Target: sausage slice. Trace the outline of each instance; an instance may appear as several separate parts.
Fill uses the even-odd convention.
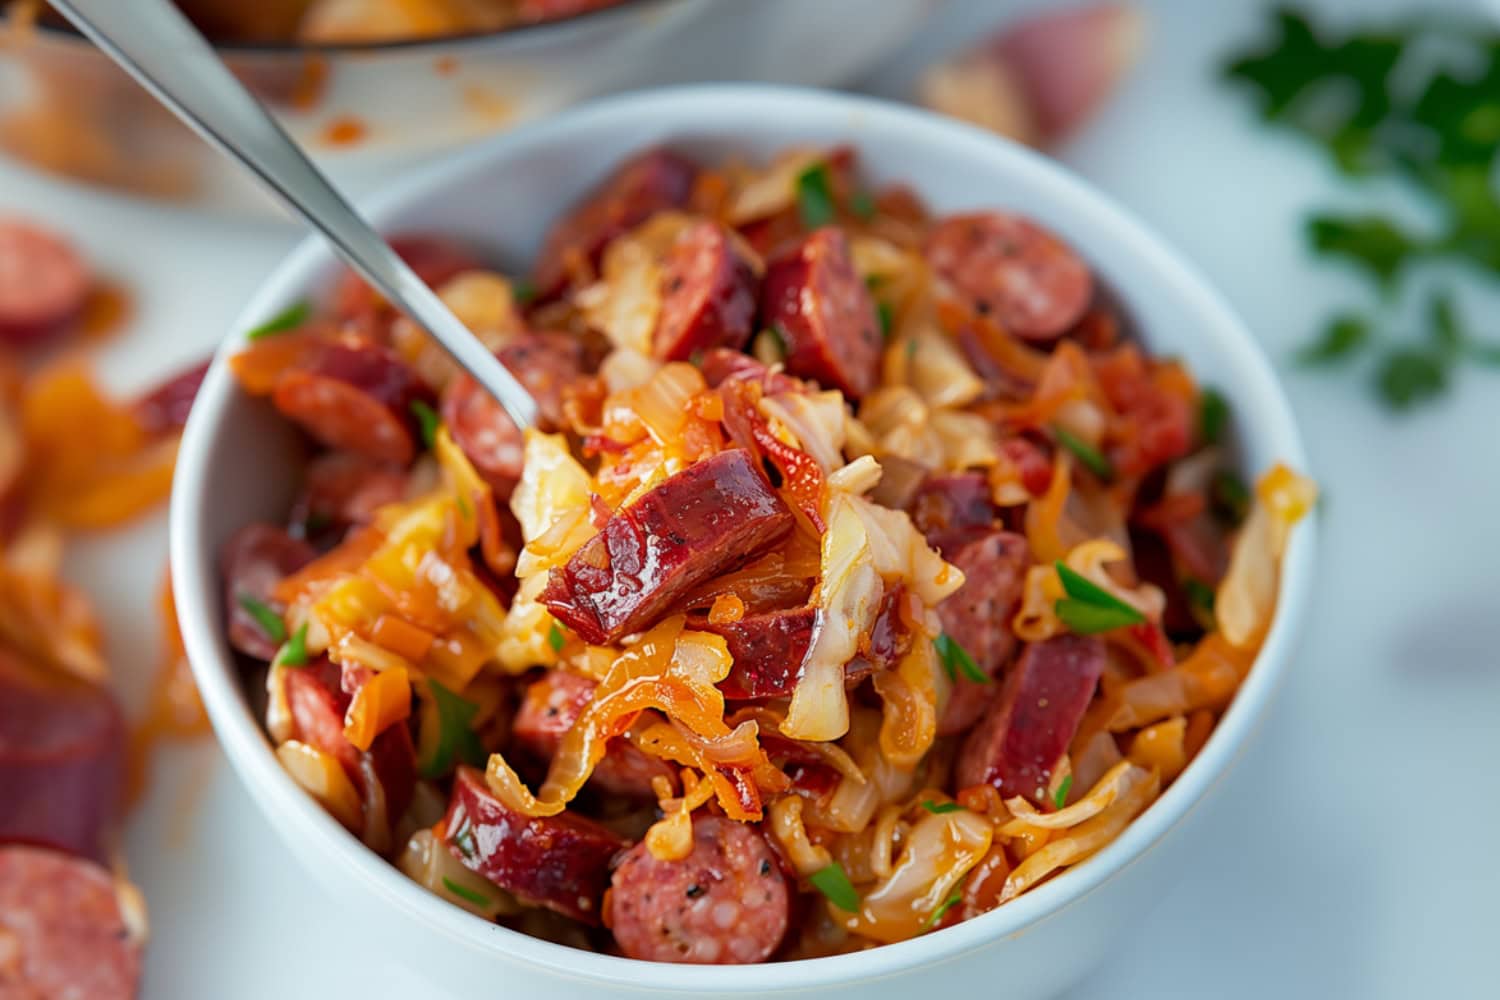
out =
[[[324,445],[334,449],[352,451],[380,461],[408,465],[417,453],[412,405],[416,400],[430,401],[430,393],[412,369],[391,351],[367,340],[347,337],[322,344],[304,363],[284,371],[277,379],[271,398],[276,407]]]
[[[786,370],[842,392],[853,400],[871,391],[877,382],[882,341],[879,318],[872,297],[854,265],[849,241],[840,228],[828,227],[816,230],[798,245],[769,263],[762,286],[761,305],[763,320],[782,335],[787,349]]]
[[[716,347],[742,349],[751,336],[756,310],[756,278],[750,264],[742,257],[722,225],[704,220],[689,227],[677,239],[667,257],[662,282],[662,304],[653,342],[656,355],[666,361],[688,361],[694,354]]]
[[[259,660],[268,662],[275,656],[279,643],[243,605],[246,598],[260,602],[279,616],[286,608],[272,596],[279,582],[311,561],[317,553],[306,542],[293,538],[283,528],[265,524],[250,524],[240,529],[225,546],[221,560],[230,643],[238,651]]]
[[[714,816],[700,815],[693,820],[693,849],[682,861],[658,861],[643,842],[630,849],[614,873],[606,918],[623,953],[640,960],[698,964],[745,964],[763,961],[775,951],[787,931],[790,917],[790,890],[766,840],[755,827]]]
[[[951,538],[942,547],[943,556],[965,573],[965,583],[939,605],[938,610],[945,632],[969,654],[980,671],[992,679],[1010,658],[1016,643],[1009,623],[1021,598],[1030,557],[1027,542],[1022,535],[995,529],[980,529],[963,538]],[[981,683],[959,674],[939,725],[940,734],[953,734],[973,725],[996,694],[996,685]]]
[[[1007,332],[1029,341],[1044,342],[1058,338],[1082,318],[1093,297],[1092,274],[1077,254],[1053,234],[1025,218],[998,210],[951,216],[935,225],[926,243],[926,257],[931,266],[975,312],[993,317]]]
[[[615,515],[560,568],[553,569],[540,599],[553,614],[589,642],[605,645],[649,625],[657,615],[692,587],[740,563],[784,537],[793,527],[793,515],[743,449],[731,449],[682,470]]]
[[[88,268],[72,246],[57,236],[38,227],[14,219],[0,220],[0,343],[16,346],[25,346],[39,342],[57,331],[80,313],[85,305],[92,281]]]
[[[0,996],[22,1000],[131,1000],[136,997],[142,966],[141,943],[132,935],[123,918],[113,876],[97,863],[46,849],[14,845],[0,847]]]

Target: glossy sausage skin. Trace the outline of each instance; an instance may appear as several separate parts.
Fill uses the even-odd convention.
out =
[[[84,262],[72,247],[62,239],[38,227],[15,220],[0,220],[0,344],[21,348],[40,343],[60,331],[83,311],[93,280]]]
[[[756,276],[722,225],[704,220],[689,227],[679,237],[668,254],[662,280],[662,306],[653,339],[655,356],[667,361],[686,361],[699,353],[715,347],[742,349],[751,336],[756,312]]]
[[[321,344],[304,362],[280,374],[271,395],[274,405],[329,449],[353,451],[379,461],[408,465],[416,454],[415,420],[411,408],[416,401],[432,402],[431,393],[408,365],[388,349],[364,339],[346,337]]]
[[[748,616],[736,622],[719,624],[705,623],[700,628],[723,636],[734,662],[730,673],[718,686],[728,699],[757,699],[787,696],[794,690],[803,663],[816,633],[818,614],[817,608],[804,607]]]
[[[1053,770],[1075,734],[1103,672],[1106,656],[1103,641],[1096,637],[1064,634],[1027,646],[1008,676],[1001,694],[964,741],[954,774],[959,788],[990,783],[1005,797],[1020,795],[1042,805]]]
[[[524,445],[522,435],[501,407],[465,373],[458,373],[445,388],[442,403],[442,419],[459,446],[502,501],[510,495],[521,476]],[[583,366],[582,347],[577,339],[564,334],[524,334],[503,346],[495,355],[513,373],[538,403],[541,429],[557,430],[566,424],[563,406],[565,389],[579,379]]]
[[[926,245],[926,258],[934,270],[976,312],[993,318],[1006,332],[1029,341],[1048,342],[1064,334],[1081,319],[1093,299],[1093,281],[1090,271],[1076,253],[1050,232],[1020,216],[996,210],[947,217],[933,227]]]
[[[278,644],[243,606],[241,599],[246,596],[260,602],[278,615],[284,612],[284,606],[273,599],[272,592],[280,581],[312,560],[317,553],[306,542],[292,538],[283,528],[265,524],[250,524],[240,529],[225,546],[221,559],[229,640],[236,650],[259,660],[268,661],[276,654]]]
[[[546,907],[587,924],[600,924],[601,900],[609,879],[609,867],[613,859],[629,842],[605,827],[570,810],[551,817],[528,817],[510,810],[488,791],[482,772],[463,765],[456,772],[448,811],[438,830],[449,850],[466,866],[527,903]]]
[[[563,736],[572,726],[589,702],[597,685],[594,681],[559,670],[551,670],[528,686],[512,725],[512,738],[523,751],[543,761],[549,761],[556,752]],[[589,779],[589,785],[607,793],[637,799],[654,799],[652,779],[660,775],[675,787],[677,773],[668,763],[644,752],[622,737],[609,742],[604,758],[599,761]]]
[[[790,890],[767,842],[756,827],[701,813],[693,819],[693,850],[681,861],[661,861],[652,856],[644,842],[628,851],[613,875],[606,920],[625,955],[640,960],[697,964],[742,964],[764,961],[778,948],[790,922]]]
[[[909,512],[913,522],[929,543],[941,551],[945,544],[957,542],[977,529],[987,528],[994,524],[999,513],[991,499],[990,487],[984,474],[977,472],[963,472],[926,476],[910,501]]]
[[[141,943],[132,936],[123,918],[113,876],[98,863],[41,848],[11,845],[0,847],[0,955],[0,996],[22,1000],[127,1000],[136,998],[142,965]]]
[[[618,512],[560,568],[553,569],[540,599],[554,615],[590,643],[605,644],[648,626],[660,613],[690,588],[742,562],[784,537],[793,527],[793,515],[743,449],[731,449],[682,470],[640,498],[635,504]]]
[[[779,331],[787,347],[786,370],[857,399],[873,389],[878,379],[882,341],[879,318],[872,297],[854,265],[848,238],[837,227],[825,227],[810,234],[798,245],[769,262],[762,286],[761,309],[763,323]]]
[[[339,761],[361,794],[361,802],[369,803],[371,790],[362,763],[368,759],[384,793],[387,821],[393,825],[410,804],[416,781],[415,747],[406,723],[395,723],[379,733],[368,751],[361,753],[344,735],[345,716],[353,696],[344,689],[341,669],[322,657],[304,667],[287,668],[284,674],[287,698],[295,738],[329,754]]]
[[[967,537],[951,538],[942,549],[943,556],[965,574],[965,583],[937,607],[945,632],[968,653],[980,671],[992,679],[1009,659],[1016,645],[1010,623],[1022,596],[1026,569],[1029,563],[1029,548],[1024,536],[996,529],[976,529]],[[948,735],[972,726],[996,694],[996,685],[977,682],[958,673],[948,703],[938,725],[940,734]]]
[[[49,846],[90,858],[102,857],[101,835],[118,817],[125,751],[125,728],[118,705],[106,689],[30,665],[8,653],[0,652],[0,841],[18,841]]]
[[[556,295],[584,265],[595,265],[608,242],[658,212],[687,204],[697,172],[696,165],[668,150],[656,149],[641,153],[625,163],[553,225],[546,238],[532,277],[538,292],[544,298]]]

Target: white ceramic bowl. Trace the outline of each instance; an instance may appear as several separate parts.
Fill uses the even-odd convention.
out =
[[[1310,587],[1316,525],[1301,524],[1286,561],[1278,618],[1249,677],[1202,753],[1157,803],[1096,857],[992,913],[939,932],[854,955],[749,967],[694,967],[639,962],[565,948],[489,924],[428,894],[350,836],[282,773],[247,699],[224,635],[217,551],[234,529],[252,519],[282,520],[297,479],[295,432],[266,405],[239,392],[220,355],[193,409],[181,450],[171,513],[172,574],[187,652],[219,739],[244,783],[296,857],[338,899],[380,917],[381,949],[409,957],[438,986],[462,995],[484,995],[613,996],[656,990],[703,996],[825,989],[836,995],[908,997],[930,989],[971,987],[1014,1000],[1053,995],[1099,963],[1116,933],[1163,895],[1173,876],[1174,840],[1166,839],[1225,771],[1251,735],[1285,669]],[[1013,208],[1044,222],[1085,255],[1157,352],[1181,355],[1199,378],[1220,388],[1233,408],[1240,452],[1249,473],[1281,460],[1306,470],[1306,458],[1290,409],[1263,354],[1245,328],[1195,270],[1121,209],[1049,160],[993,136],[917,110],[850,96],[761,86],[703,86],[610,99],[514,132],[413,177],[369,209],[382,227],[450,232],[489,249],[498,263],[515,268],[528,260],[552,218],[631,151],[664,142],[710,161],[729,153],[763,157],[791,143],[852,144],[873,181],[912,183],[937,213],[991,206]],[[326,286],[336,266],[320,242],[306,242],[278,269],[235,326],[239,331]]]

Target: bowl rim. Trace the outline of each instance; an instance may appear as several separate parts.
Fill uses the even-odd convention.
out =
[[[463,32],[380,41],[316,43],[272,41],[212,41],[215,50],[230,56],[309,56],[370,55],[385,53],[411,54],[430,49],[442,49],[441,54],[461,55],[471,49],[486,45],[543,43],[582,24],[592,28],[600,23],[678,4],[695,4],[702,0],[620,0],[615,5],[582,11],[556,19],[518,24],[497,30]],[[71,24],[36,24],[36,33],[57,43],[76,43],[81,47],[93,47]]]
[[[640,961],[557,945],[487,922],[426,892],[348,833],[282,772],[260,724],[248,708],[233,657],[223,655],[217,605],[218,567],[201,555],[198,499],[206,487],[207,458],[235,387],[223,359],[244,341],[238,332],[224,341],[206,378],[184,433],[171,503],[170,546],[172,577],[186,650],[218,740],[257,804],[309,865],[315,856],[363,882],[365,889],[427,928],[500,958],[582,983],[683,992],[746,993],[846,985],[945,962],[1019,933],[1077,903],[1145,853],[1175,827],[1225,773],[1255,729],[1287,668],[1311,595],[1318,528],[1315,516],[1300,523],[1284,560],[1277,613],[1254,664],[1202,751],[1158,800],[1099,853],[988,914],[917,938],[846,955],[746,966],[685,966]],[[1243,434],[1267,441],[1276,458],[1310,475],[1308,458],[1288,401],[1264,352],[1225,300],[1189,262],[1122,207],[1056,162],[985,131],[919,109],[859,95],[766,84],[701,84],[642,91],[595,101],[515,130],[413,173],[362,207],[376,220],[433,197],[459,179],[587,133],[592,126],[620,120],[661,121],[731,120],[740,115],[815,124],[829,130],[856,120],[864,130],[901,133],[911,144],[936,144],[985,173],[1017,172],[1075,204],[1104,240],[1121,243],[1205,320],[1203,330],[1245,381],[1256,421],[1242,421]],[[319,238],[309,236],[275,269],[232,328],[241,332],[308,291],[315,271],[329,259]]]

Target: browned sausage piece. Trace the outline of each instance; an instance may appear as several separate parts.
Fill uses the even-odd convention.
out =
[[[332,449],[352,451],[380,461],[410,464],[416,452],[412,406],[416,400],[430,401],[430,393],[411,368],[391,351],[367,340],[347,337],[321,345],[305,363],[284,371],[277,379],[271,398],[276,407],[319,441]]]
[[[601,900],[608,882],[610,862],[629,842],[607,828],[570,810],[548,817],[529,817],[511,810],[490,793],[480,771],[463,765],[456,772],[448,811],[439,831],[449,850],[469,868],[529,904],[546,907],[585,923],[600,924]]]
[[[1010,657],[1016,644],[1010,623],[1023,592],[1025,573],[1029,563],[1029,549],[1024,536],[996,529],[976,529],[965,539],[953,538],[942,549],[945,558],[965,573],[965,584],[941,603],[938,610],[945,632],[966,651],[984,674],[993,678]],[[996,694],[996,685],[979,683],[958,673],[948,704],[939,723],[939,733],[945,735],[961,731],[974,724]]]
[[[717,624],[704,622],[700,628],[724,636],[733,661],[731,672],[718,686],[725,696],[732,699],[755,699],[788,696],[794,689],[817,626],[818,612],[813,606],[743,617],[737,622]]]
[[[57,332],[83,310],[93,279],[87,267],[73,248],[60,238],[38,227],[12,219],[0,220],[0,343],[18,347],[34,344]]]
[[[641,960],[698,964],[745,964],[765,961],[781,943],[790,920],[790,894],[786,879],[764,837],[755,827],[714,816],[698,814],[693,820],[693,850],[682,861],[661,861],[652,856],[644,842],[630,849],[614,873],[606,920],[625,955]]]
[[[345,691],[341,669],[325,658],[320,658],[303,667],[287,669],[284,674],[288,707],[293,725],[293,738],[331,755],[340,762],[360,793],[362,802],[369,803],[370,791],[364,763],[368,762],[383,791],[387,822],[395,823],[410,803],[416,780],[415,747],[406,723],[395,723],[378,733],[368,752],[361,753],[344,735],[345,717],[353,695]]]
[[[564,671],[550,670],[528,686],[513,722],[512,736],[517,745],[542,761],[551,761],[562,739],[591,700],[597,682]],[[666,761],[646,753],[622,738],[610,740],[605,755],[596,766],[589,779],[590,786],[611,794],[640,799],[655,798],[651,779],[660,775],[676,786],[676,772]]]
[[[352,452],[328,452],[313,459],[305,470],[302,489],[289,514],[289,523],[302,526],[307,535],[320,535],[325,531],[340,533],[350,526],[367,523],[379,507],[404,499],[408,483],[407,472],[399,466],[374,460]]]
[[[101,833],[117,819],[125,749],[124,723],[115,700],[107,690],[51,671],[43,671],[0,651],[0,840],[34,842],[96,859],[101,855]],[[4,982],[3,963],[0,959],[0,983]]]
[[[933,228],[926,245],[926,257],[933,268],[977,313],[992,316],[1007,332],[1027,340],[1045,342],[1061,336],[1082,317],[1093,297],[1093,281],[1090,271],[1077,254],[1055,236],[1029,220],[998,210],[946,217]]]
[[[692,587],[741,563],[783,538],[793,527],[793,515],[744,449],[731,449],[686,468],[617,513],[561,567],[553,569],[540,599],[551,612],[590,643],[605,644],[648,626],[661,612]]]
[[[687,203],[696,175],[696,166],[682,157],[660,148],[643,152],[625,163],[553,225],[545,240],[532,277],[539,295],[545,298],[559,293],[574,272],[584,264],[596,265],[607,242],[660,211],[678,207]]]
[[[667,257],[662,283],[662,304],[653,342],[656,356],[668,361],[687,361],[696,353],[716,347],[742,349],[750,338],[756,314],[756,277],[750,264],[739,253],[723,226],[706,220],[691,225],[677,239]]]
[[[137,996],[142,960],[141,945],[124,922],[113,877],[97,863],[46,849],[13,845],[0,847],[0,996],[22,1000],[128,1000]]]
[[[133,407],[136,420],[149,435],[164,434],[180,430],[185,424],[199,388],[207,372],[210,362],[206,359],[168,379],[138,399]]]
[[[909,510],[914,525],[923,533],[930,545],[942,550],[949,544],[960,542],[978,529],[988,528],[994,524],[999,513],[992,501],[990,487],[984,474],[977,472],[962,472],[953,474],[931,475],[924,478],[910,501]]]
[[[726,382],[739,380],[760,382],[767,394],[807,391],[806,384],[780,370],[773,371],[757,359],[740,351],[722,347],[709,349],[699,360],[698,365],[708,385],[717,388]]]
[[[1105,646],[1098,637],[1064,634],[1028,645],[1006,679],[1005,688],[964,742],[954,772],[959,788],[989,783],[1007,797],[1021,795],[1042,805],[1054,768],[1070,743],[1091,700],[1105,664]]]
[[[293,538],[282,528],[265,524],[250,524],[240,529],[226,544],[221,557],[221,567],[225,585],[225,607],[229,622],[228,633],[231,644],[236,650],[262,661],[272,660],[280,643],[267,633],[256,618],[245,606],[245,598],[260,602],[279,616],[285,611],[284,605],[273,599],[272,592],[279,582],[312,560],[317,553],[306,542]]]
[[[827,226],[810,234],[802,243],[769,263],[762,286],[761,306],[763,321],[781,334],[787,347],[787,371],[842,391],[848,397],[855,400],[872,390],[877,382],[882,342],[879,319],[870,293],[854,266],[849,241],[841,230]]]
[[[509,497],[521,475],[524,446],[522,435],[501,407],[466,374],[460,373],[444,389],[441,412],[446,427],[479,473],[502,501]],[[538,403],[540,426],[545,430],[561,429],[566,422],[563,410],[564,390],[580,378],[583,367],[582,347],[577,339],[563,333],[524,334],[503,346],[495,355],[523,384]]]

